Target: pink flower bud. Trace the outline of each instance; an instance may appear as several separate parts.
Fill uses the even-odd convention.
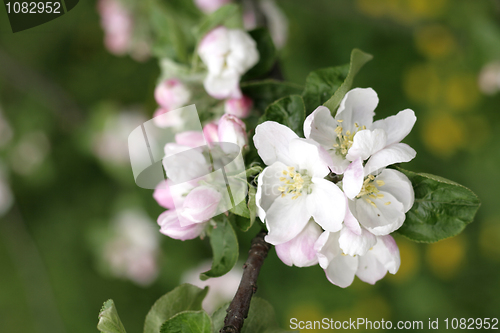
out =
[[[101,16],[101,25],[105,33],[105,47],[112,53],[118,55],[123,55],[128,51],[130,44],[133,24],[131,15],[118,1],[112,0],[100,0],[98,3],[97,8]]]
[[[168,112],[169,110],[161,108],[158,108],[155,112],[153,116],[154,123],[159,127],[161,128],[172,127],[182,127],[184,124],[184,120],[179,116],[181,115],[177,112]]]
[[[184,106],[189,102],[191,95],[190,91],[186,87],[182,82],[177,79],[168,79],[161,82],[156,88],[154,94],[156,100],[159,105],[163,108],[169,110],[173,110],[180,107]]]
[[[175,139],[176,143],[182,145],[194,148],[206,145],[205,144],[205,139],[202,132],[194,131],[187,131],[185,132],[179,133],[175,135]]]
[[[177,212],[174,210],[167,210],[158,217],[158,223],[160,227],[160,232],[169,237],[174,239],[185,240],[193,239],[201,235],[204,230],[206,226],[206,223],[193,223],[185,226],[181,226]]]
[[[225,113],[233,115],[239,118],[246,118],[249,116],[251,109],[253,105],[253,101],[247,96],[243,96],[240,98],[234,98],[226,100],[225,105]]]
[[[214,142],[219,142],[218,126],[216,123],[212,122],[207,124],[203,127],[203,133],[208,144],[210,144]]]
[[[183,205],[182,217],[183,217],[196,223],[204,222],[216,215],[218,205],[222,197],[222,196],[219,192],[212,188],[207,186],[199,186],[191,191],[186,198]]]
[[[222,142],[227,142],[237,144],[241,148],[242,148],[248,145],[248,140],[247,136],[245,123],[241,120],[235,116],[229,114],[225,114],[220,118],[218,127],[219,141]]]
[[[291,240],[285,243],[279,244],[275,246],[276,252],[278,256],[286,265],[290,266],[294,265],[298,267],[305,267],[314,265],[318,263],[318,261],[314,247],[315,242],[317,241],[322,232],[321,228],[313,221],[311,220],[306,226],[301,233]]]
[[[195,3],[197,7],[205,13],[209,14],[215,11],[224,5],[231,2],[231,0],[195,0]]]
[[[165,208],[169,209],[173,209],[175,208],[174,199],[172,198],[172,194],[171,194],[169,185],[167,181],[163,181],[156,187],[154,192],[153,193],[153,197],[157,202],[159,205]]]

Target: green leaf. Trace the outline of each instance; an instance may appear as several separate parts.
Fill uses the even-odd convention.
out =
[[[253,297],[251,303],[248,315],[244,322],[241,333],[274,333],[297,332],[299,331],[290,331],[279,328],[275,316],[274,308],[266,301],[257,297]],[[224,324],[224,320],[229,303],[228,303],[221,307],[212,315],[213,329],[213,333],[218,333]]]
[[[422,173],[417,173],[398,168],[397,169],[405,174],[411,180],[415,193],[415,201],[413,206],[406,214],[406,219],[402,227],[396,231],[412,240],[419,242],[434,242],[457,235],[465,228],[467,224],[471,223],[480,205],[480,200],[471,190],[457,183],[438,176]]]
[[[306,108],[307,115],[313,112],[316,108],[324,103],[332,97],[346,79],[349,71],[349,64],[345,65],[321,69],[311,72],[306,79],[306,85],[303,94],[302,94]]]
[[[146,317],[144,328],[144,333],[160,333],[161,325],[170,318],[180,312],[190,310],[197,311],[202,309],[201,304],[208,291],[208,287],[204,289],[201,289],[195,286],[188,284],[182,284],[160,298],[154,304]]]
[[[350,65],[349,72],[345,80],[339,88],[335,92],[333,96],[322,105],[328,107],[333,114],[336,110],[346,93],[351,89],[353,82],[354,78],[361,68],[369,61],[374,57],[358,49],[354,49],[351,53]]]
[[[232,227],[227,218],[223,215],[224,218],[222,222],[218,222],[211,232],[210,239],[213,255],[213,262],[210,270],[200,274],[200,279],[205,280],[212,277],[218,277],[224,275],[232,269],[236,263],[238,258],[238,252],[239,250],[237,237]]]
[[[300,136],[303,136],[303,125],[305,118],[305,108],[303,100],[300,95],[292,95],[281,99],[280,99],[268,106],[263,117],[258,122],[271,121],[275,121],[290,128]]]
[[[114,304],[113,300],[110,299],[104,303],[102,308],[99,314],[99,319],[97,327],[101,333],[126,333],[125,329],[119,317],[118,313]]]
[[[247,204],[244,200],[234,207],[230,209],[230,212],[237,215],[248,219],[249,217],[250,219],[250,213],[247,206]]]
[[[284,97],[295,94],[301,94],[303,87],[292,83],[278,81],[269,79],[267,80],[248,82],[243,82],[240,86],[244,95],[249,96],[253,100],[255,108],[258,110],[264,111],[268,105],[277,100]]]
[[[240,28],[243,26],[240,6],[233,4],[226,4],[214,12],[209,15],[195,28],[193,32],[195,36],[198,41],[202,39],[204,35],[208,33],[211,30],[220,25],[223,25],[229,28]]]
[[[258,53],[259,53],[259,60],[257,64],[253,67],[243,76],[242,80],[245,81],[249,79],[256,78],[265,74],[271,69],[274,64],[276,60],[276,50],[272,39],[267,28],[259,28],[249,32],[250,36],[256,41]]]
[[[160,333],[212,333],[212,323],[210,318],[206,312],[202,311],[186,311],[177,314],[168,320],[162,325]]]

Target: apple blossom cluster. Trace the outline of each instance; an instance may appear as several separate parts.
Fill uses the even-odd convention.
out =
[[[357,88],[349,91],[341,102],[334,118],[327,107],[321,106],[306,118],[304,125],[305,138],[299,138],[290,128],[269,120],[256,127],[254,142],[260,156],[267,166],[259,176],[256,200],[259,218],[266,224],[268,231],[266,241],[275,245],[278,256],[285,264],[303,267],[318,264],[323,268],[329,281],[341,287],[347,287],[352,283],[355,275],[364,281],[373,284],[389,272],[395,275],[400,265],[399,249],[390,234],[401,227],[405,219],[405,213],[413,206],[414,194],[411,181],[399,171],[386,168],[394,163],[409,162],[417,153],[409,146],[400,142],[411,130],[416,120],[414,112],[408,109],[385,119],[373,121],[374,111],[378,103],[378,97],[374,90]]]
[[[482,69],[480,73],[478,81],[480,90],[485,94],[492,95],[500,91],[500,61],[494,61],[485,65]]]
[[[246,183],[229,177],[227,181],[225,174],[213,172],[224,167],[228,173],[235,170],[245,170],[242,158],[236,158],[248,144],[245,124],[238,118],[229,114],[224,114],[217,123],[213,122],[204,126],[203,132],[189,131],[178,133],[175,137],[175,143],[167,143],[164,148],[166,158],[162,161],[167,174],[167,180],[159,184],[152,195],[160,206],[169,209],[159,216],[158,221],[160,232],[172,238],[183,240],[193,239],[199,236],[203,237],[205,231],[212,217],[228,210],[232,205],[232,199],[228,195],[227,186],[231,186],[233,198],[239,194],[242,200],[246,194]],[[225,161],[232,161],[229,165]]]

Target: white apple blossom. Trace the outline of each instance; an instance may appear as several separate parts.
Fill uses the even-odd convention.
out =
[[[207,14],[214,12],[221,7],[226,4],[231,2],[231,0],[196,0],[194,1],[197,7],[202,11]]]
[[[373,247],[368,250],[365,255],[353,256],[344,253],[339,245],[339,241],[340,233],[331,233],[325,231],[319,238],[315,245],[318,256],[319,265],[324,269],[327,277],[330,282],[342,288],[348,287],[353,281],[355,275],[363,281],[368,283],[373,284],[384,277],[388,271],[392,274],[396,273],[400,266],[400,259],[399,250],[395,241],[390,235],[382,236],[378,236]]]
[[[115,276],[129,279],[140,285],[148,285],[154,281],[158,274],[158,265],[157,260],[159,249],[159,239],[153,223],[142,211],[129,209],[121,212],[116,216],[111,225],[113,237],[108,241],[104,247],[103,257],[111,269],[111,273]]]
[[[366,229],[375,235],[386,235],[398,229],[403,223],[405,219],[405,213],[413,206],[414,200],[414,193],[412,185],[409,179],[402,173],[396,170],[388,169],[383,169],[379,174],[369,174],[365,177],[363,176],[362,165],[359,159],[353,162],[349,168],[356,166],[358,178],[352,178],[344,179],[342,183],[344,191],[349,199],[349,210],[358,222]],[[355,225],[355,221],[349,225]],[[357,227],[351,227],[352,231]]]
[[[359,158],[363,161],[369,159],[364,167],[369,174],[391,164],[409,161],[415,157],[416,153],[409,145],[400,142],[411,130],[416,120],[414,112],[408,109],[401,111],[397,115],[373,122],[374,111],[378,103],[378,97],[374,90],[370,88],[363,89],[357,88],[348,92],[341,102],[335,117],[331,116],[329,109],[323,106],[318,107],[312,114],[308,116],[304,124],[304,132],[306,137],[315,140],[329,152],[332,159],[331,170],[338,174],[343,174],[351,162]]]
[[[217,99],[232,98],[240,98],[242,95],[239,87],[239,83],[241,76],[258,62],[259,58],[256,43],[245,31],[237,29],[229,29],[223,26],[219,26],[208,33],[200,43],[198,50],[198,54],[207,67],[208,73],[204,81],[204,86],[207,93]]]
[[[322,229],[311,219],[301,232],[298,235],[288,242],[276,245],[275,249],[278,256],[286,265],[290,266],[294,265],[298,267],[304,267],[316,265],[318,263],[317,254],[314,247],[316,242],[322,233]]]
[[[234,98],[226,100],[224,106],[225,113],[233,115],[239,118],[247,118],[250,114],[253,105],[253,101],[247,96],[243,96],[240,98]]]
[[[163,81],[159,83],[155,89],[154,93],[155,99],[162,109],[167,110],[173,110],[179,108],[188,104],[191,97],[191,93],[189,89],[179,80],[174,78],[163,80]]]
[[[497,93],[500,89],[500,61],[496,61],[486,64],[481,70],[478,80],[479,87],[481,91],[485,94],[490,95]]]
[[[292,130],[285,126],[272,121],[268,121],[257,126],[254,138],[254,142],[260,156],[267,166],[258,177],[258,186],[256,196],[256,203],[260,219],[266,223],[269,233],[266,237],[267,242],[276,245],[288,242],[298,235],[304,228],[311,217],[325,230],[334,232],[341,230],[345,212],[345,197],[341,190],[333,183],[323,178],[329,174],[328,163],[329,156],[323,149],[313,142],[305,139],[300,139]]]
[[[208,279],[203,282],[200,278],[200,274],[211,269],[211,262],[206,262],[184,273],[181,278],[181,282],[185,283],[189,283],[201,288],[208,286],[209,288],[208,292],[202,303],[202,307],[207,313],[211,314],[221,306],[226,303],[232,300],[236,292],[240,282],[243,271],[241,267],[243,265],[236,265],[229,272],[222,276]]]

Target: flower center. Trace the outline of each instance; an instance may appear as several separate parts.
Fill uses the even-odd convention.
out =
[[[357,122],[354,125],[356,129],[352,132],[348,130],[344,133],[342,125],[338,125],[335,131],[337,135],[336,143],[332,146],[337,150],[337,154],[342,154],[340,155],[345,156],[352,145],[354,136],[358,131],[366,129],[366,126],[359,126]],[[344,120],[336,120],[341,124]]]
[[[384,196],[380,191],[378,187],[385,185],[385,182],[381,180],[375,180],[375,177],[372,175],[368,175],[366,179],[364,180],[362,188],[360,192],[355,198],[359,198],[363,197],[365,201],[374,207],[377,207],[373,199],[382,199]],[[383,203],[388,206],[391,202],[390,201]]]
[[[310,193],[311,177],[307,173],[307,171],[296,172],[294,167],[288,167],[282,171],[283,176],[278,179],[284,184],[277,189],[281,192],[281,197],[285,197],[288,193],[292,195],[292,200],[294,200],[301,196],[304,189],[308,195]]]

